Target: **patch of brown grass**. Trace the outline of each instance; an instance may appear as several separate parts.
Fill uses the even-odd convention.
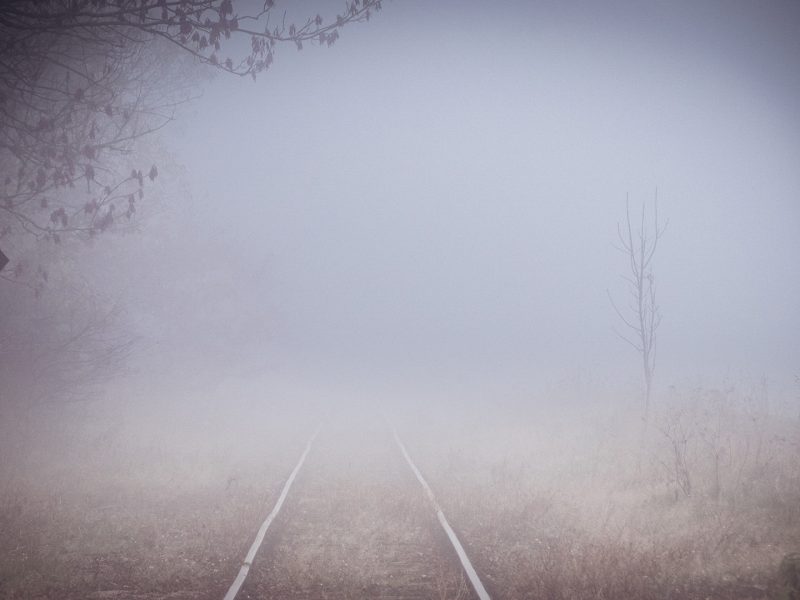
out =
[[[688,462],[695,489],[691,496],[678,494],[660,464],[671,456],[655,439],[642,450],[645,459],[637,469],[638,423],[622,420],[612,428],[595,415],[585,419],[574,416],[564,422],[546,416],[481,419],[478,423],[456,418],[445,424],[432,424],[428,430],[408,428],[406,441],[491,594],[501,598],[596,599],[646,599],[767,598],[783,554],[800,549],[800,453],[786,441],[785,422],[761,415],[756,432],[742,428],[743,419],[725,415],[737,428],[715,434],[726,441],[729,461],[711,477],[713,464],[702,451],[705,440],[698,435],[695,453]],[[736,444],[760,448],[759,463],[755,462],[756,453],[737,449]]]

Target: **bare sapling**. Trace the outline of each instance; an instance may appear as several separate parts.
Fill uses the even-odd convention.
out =
[[[648,220],[645,204],[642,205],[640,224],[637,230],[632,224],[629,202],[626,197],[626,218],[624,226],[618,222],[617,228],[619,244],[618,249],[627,257],[629,265],[629,273],[623,276],[628,294],[628,302],[621,309],[609,292],[609,298],[617,315],[625,327],[624,332],[616,331],[617,335],[636,350],[641,359],[644,384],[643,393],[642,419],[645,428],[649,420],[650,404],[656,360],[656,333],[661,321],[661,313],[657,303],[655,280],[653,270],[653,259],[660,240],[666,228],[666,224],[660,224],[658,214],[658,199],[656,191],[652,218]]]

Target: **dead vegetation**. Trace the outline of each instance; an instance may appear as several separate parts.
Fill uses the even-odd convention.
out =
[[[425,496],[397,451],[388,429],[378,422],[364,425],[331,425],[322,432],[279,518],[241,591],[242,598],[357,598],[465,600],[472,597],[457,560],[448,543]]]
[[[277,496],[286,474],[286,455],[297,449],[273,431],[274,447],[254,461],[247,457],[248,442],[242,441],[240,450],[223,444],[198,444],[185,436],[185,428],[172,421],[164,427],[173,435],[141,435],[136,427],[106,426],[79,427],[68,419],[28,446],[8,434],[3,441],[2,483],[0,495],[0,598],[19,599],[113,598],[118,599],[172,598],[177,599],[221,597],[235,574],[254,533],[254,525],[263,519],[265,506]],[[79,406],[76,417],[86,417]]]
[[[641,451],[638,422],[624,409],[588,408],[554,411],[449,411],[440,419],[415,408],[412,420],[396,422],[409,451],[427,479],[490,594],[495,598],[644,599],[768,598],[777,590],[781,559],[800,547],[800,432],[797,421],[770,407],[763,386],[675,391],[655,404],[649,445]],[[174,425],[184,419],[179,414],[159,432],[132,424],[94,426],[92,435],[79,434],[63,421],[48,431],[49,445],[23,455],[22,436],[4,438],[3,481],[0,498],[0,597],[9,599],[80,598],[126,600],[218,598],[225,594],[256,531],[301,451],[311,426],[289,425],[287,412],[272,420],[254,410],[248,422],[227,421],[219,414],[207,416],[207,432],[196,414],[191,437]],[[473,596],[426,499],[380,420],[346,414],[339,415],[349,434],[324,429],[262,549],[242,591],[243,597],[468,598]],[[210,442],[212,429],[226,442]]]
[[[770,411],[763,387],[748,389],[675,391],[663,400],[653,419],[658,432],[652,434],[639,469],[637,423],[619,412],[580,408],[570,415],[539,414],[534,417],[505,419],[500,415],[461,427],[460,442],[438,438],[434,427],[413,442],[427,475],[492,595],[501,598],[547,598],[552,599],[771,598],[782,556],[800,548],[800,423]]]

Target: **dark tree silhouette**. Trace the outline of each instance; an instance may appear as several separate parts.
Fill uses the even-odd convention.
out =
[[[332,46],[345,24],[368,19],[380,6],[379,0],[347,0],[342,13],[327,21],[317,14],[298,24],[287,23],[285,15],[273,19],[274,2],[270,0],[246,14],[239,14],[231,0],[7,0],[0,4],[0,246],[6,246],[10,238],[37,238],[59,243],[68,237],[92,236],[132,219],[147,182],[156,179],[159,170],[153,165],[136,165],[130,156],[137,140],[163,127],[172,117],[175,106],[189,97],[167,66],[177,56],[189,56],[222,72],[253,78],[270,67],[278,47],[286,45],[302,48],[304,43]],[[12,262],[0,277],[18,278],[25,266],[6,248]],[[244,39],[247,43],[231,43],[235,38]]]

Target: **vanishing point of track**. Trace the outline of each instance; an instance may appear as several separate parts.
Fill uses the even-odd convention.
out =
[[[411,456],[395,429],[392,433],[396,447],[395,451],[400,454],[420,485],[427,500],[426,509],[435,515],[449,543],[449,551],[457,557],[459,566],[472,588],[472,595],[480,600],[489,600],[490,597],[455,532],[447,520],[443,511],[436,499],[433,491],[414,462]],[[310,437],[295,466],[289,475],[272,509],[260,526],[251,545],[242,562],[238,572],[225,595],[223,600],[235,600],[240,593],[250,573],[257,555],[272,525],[285,503],[294,483],[314,445],[321,428],[317,428]],[[293,497],[290,502],[298,500]]]

